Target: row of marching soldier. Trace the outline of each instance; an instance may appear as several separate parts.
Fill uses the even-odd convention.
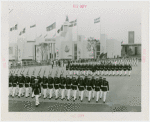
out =
[[[103,96],[103,100],[104,104],[106,100],[106,95],[108,91],[109,93],[109,83],[106,79],[101,77],[97,74],[96,73],[93,77],[91,74],[87,75],[81,74],[82,73],[71,75],[69,75],[65,76],[63,71],[61,71],[61,75],[59,76],[58,77],[58,72],[57,70],[54,77],[52,77],[52,72],[49,72],[48,79],[46,76],[44,70],[43,78],[41,78],[39,74],[40,74],[41,68],[40,70],[37,77],[34,76],[34,72],[30,79],[29,74],[29,69],[27,72],[26,76],[23,75],[23,70],[18,77],[17,72],[15,76],[14,77],[13,73],[10,73],[9,82],[9,95],[13,97],[13,98],[17,96],[20,98],[21,97],[25,96],[26,98],[31,96],[33,99],[35,96],[36,100],[36,106],[40,105],[39,104],[39,97],[43,96],[44,99],[48,98],[51,100],[54,96],[56,101],[58,98],[59,100],[59,95],[61,98],[61,100],[67,99],[69,102],[72,96],[74,103],[77,99],[77,93],[79,94],[79,98],[81,101],[82,103],[85,93],[86,98],[88,98],[88,102],[92,101],[91,100],[91,96],[94,100],[96,94],[96,102],[98,102]],[[53,91],[56,94],[54,95],[53,96]],[[61,95],[59,94],[60,92],[61,94]],[[18,89],[19,87],[19,91]]]

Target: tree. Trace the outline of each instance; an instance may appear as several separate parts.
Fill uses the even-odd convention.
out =
[[[96,49],[97,44],[100,44],[100,41],[95,39],[92,37],[90,37],[89,39],[88,37],[88,41],[93,50],[94,57],[95,59],[95,55]]]
[[[47,55],[48,48],[47,47],[48,44],[46,43],[41,43],[39,44],[40,48],[40,52],[42,57],[42,62],[44,57],[46,55]]]

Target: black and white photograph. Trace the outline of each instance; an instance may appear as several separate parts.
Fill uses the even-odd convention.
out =
[[[67,111],[74,112],[141,112],[141,14],[139,9],[102,9],[100,8],[91,10],[85,9],[89,6],[83,5],[73,4],[73,10],[69,12],[69,9],[59,9],[49,4],[46,6],[41,5],[37,10],[36,8],[36,4],[32,3],[28,8],[22,8],[18,5],[10,9],[9,16],[9,84],[9,111],[35,112],[42,111],[63,112]]]
[[[142,10],[141,8],[129,6],[128,8],[122,7],[124,3],[117,1],[118,7],[112,7],[110,2],[105,1],[105,6],[107,7],[100,7],[104,2],[74,2],[52,1],[42,2],[36,1],[32,2],[30,1],[26,2],[16,1],[7,3],[8,11],[8,61],[8,74],[7,79],[8,84],[6,97],[8,97],[8,112],[55,112],[76,112],[76,114],[72,115],[72,118],[80,118],[85,117],[84,112],[109,112],[142,113],[142,65],[149,60],[146,57],[148,49],[142,48],[143,44],[142,31]],[[2,57],[2,67],[6,69],[6,59]],[[77,112],[83,112],[79,114],[78,115]]]

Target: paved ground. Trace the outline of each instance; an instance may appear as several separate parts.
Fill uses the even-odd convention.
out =
[[[139,63],[139,65],[133,68],[130,78],[129,76],[105,76],[108,81],[109,81],[110,91],[107,95],[107,99],[105,105],[100,99],[99,103],[95,103],[95,99],[92,99],[90,103],[89,104],[86,97],[85,99],[85,95],[82,104],[78,98],[75,103],[74,101],[73,103],[72,98],[69,102],[66,100],[61,101],[59,98],[59,100],[55,100],[54,98],[50,100],[49,99],[43,100],[45,99],[40,98],[40,103],[39,107],[35,107],[35,99],[29,98],[9,98],[9,111],[11,112],[16,111],[24,111],[37,112],[46,111],[44,112],[50,111],[54,111],[52,112],[59,111],[64,111],[81,112],[85,112],[83,111],[90,112],[136,112],[140,112],[141,110],[141,63]],[[51,69],[51,67],[43,66],[41,74],[43,73],[45,68],[47,69],[47,76],[48,74],[48,69]],[[36,67],[36,71],[35,74],[37,74],[40,68],[41,67]],[[35,68],[31,68],[30,71],[30,75],[34,69]],[[27,70],[27,68],[24,73],[25,75]],[[55,66],[54,71],[57,70]],[[53,77],[55,73],[56,72],[53,72]]]

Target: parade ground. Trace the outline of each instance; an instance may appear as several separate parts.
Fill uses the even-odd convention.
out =
[[[106,103],[103,103],[103,102],[102,98],[97,104],[96,101],[96,95],[95,93],[95,98],[93,100],[92,98],[90,103],[88,102],[88,98],[85,97],[85,91],[84,93],[84,97],[83,102],[80,102],[79,96],[79,92],[77,92],[77,99],[74,103],[72,97],[68,102],[66,98],[62,101],[60,98],[57,100],[55,100],[55,97],[53,92],[53,97],[50,101],[47,97],[47,99],[43,99],[43,96],[39,98],[40,104],[37,108],[35,105],[35,98],[32,99],[31,97],[27,98],[23,97],[19,98],[17,97],[11,98],[13,97],[9,97],[9,112],[141,112],[141,63],[139,62],[138,66],[133,66],[132,69],[131,76],[125,75],[127,76],[121,75],[123,76],[102,76],[102,78],[106,78],[109,83],[109,93],[107,93]],[[30,77],[32,75],[32,71],[36,68],[35,75],[41,67],[42,67],[41,77],[43,76],[42,73],[43,73],[45,68],[46,68],[46,70],[52,70],[50,66],[38,66],[36,67],[30,67],[30,71],[29,73]],[[52,75],[54,76],[56,71],[59,67],[54,67]],[[59,73],[61,73],[62,68],[65,72],[65,67],[61,68],[59,68]],[[46,75],[48,75],[48,71]]]

